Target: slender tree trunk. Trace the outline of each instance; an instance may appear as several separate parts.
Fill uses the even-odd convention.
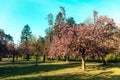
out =
[[[107,64],[104,57],[102,57],[103,66],[104,65],[106,65]]]
[[[2,61],[2,57],[0,57],[0,61]]]
[[[27,54],[27,61],[29,61],[30,54]]]
[[[13,54],[12,64],[13,63],[15,62],[15,55]]]
[[[9,61],[10,56],[11,55],[7,55]]]
[[[38,63],[38,55],[34,55],[36,56],[36,62],[35,64],[37,67]]]
[[[82,55],[81,59],[82,61],[82,71],[85,71],[86,69],[85,57],[85,55]]]
[[[45,54],[43,54],[43,62],[45,62]]]

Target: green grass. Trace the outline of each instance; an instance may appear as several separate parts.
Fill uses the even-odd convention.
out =
[[[114,63],[116,64],[111,63],[106,66],[103,66],[99,63],[87,63],[87,70],[86,72],[82,72],[81,67],[81,63],[79,62],[72,62],[68,63],[64,62],[53,62],[39,63],[38,67],[37,65],[36,67],[33,61],[28,62],[26,61],[18,61],[13,64],[7,61],[3,61],[1,62],[0,63],[0,80],[120,80],[120,63]]]

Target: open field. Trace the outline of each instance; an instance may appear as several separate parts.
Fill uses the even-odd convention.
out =
[[[87,63],[87,70],[86,72],[82,72],[81,69],[81,63],[79,62],[68,62],[70,63],[62,62],[53,62],[39,63],[39,65],[37,66],[35,66],[33,61],[28,62],[26,61],[20,61],[13,64],[7,61],[2,61],[4,62],[0,62],[0,80],[120,80],[120,63],[111,64],[113,63],[106,65],[108,66],[103,66],[99,63]]]

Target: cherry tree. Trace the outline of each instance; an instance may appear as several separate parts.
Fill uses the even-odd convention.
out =
[[[13,60],[12,58],[12,63],[14,63],[15,59],[16,51],[15,44],[13,43],[7,43],[7,48],[10,54],[12,54]]]
[[[29,54],[29,56],[27,55],[27,61],[29,61],[30,51],[29,47],[28,46],[28,42],[23,42],[25,43],[20,43],[18,47],[18,51],[20,55],[23,55]],[[27,43],[27,44],[26,45],[26,43]]]
[[[109,43],[110,45],[109,41],[114,41],[113,37],[111,36],[115,33],[116,29],[116,26],[113,20],[114,19],[112,19],[105,17],[101,17],[101,16],[97,18],[96,25],[81,26],[69,27],[68,25],[64,24],[60,23],[62,24],[56,24],[55,27],[57,26],[58,27],[60,31],[59,32],[59,37],[58,35],[53,37],[53,41],[54,40],[51,46],[50,51],[49,53],[50,57],[54,57],[58,56],[67,57],[71,55],[75,55],[81,58],[82,62],[82,69],[84,72],[86,67],[85,62],[85,57],[88,56],[102,57],[104,65],[105,63],[106,65],[104,58],[104,57],[108,52],[106,51],[114,49],[113,46],[108,46]],[[70,51],[75,52],[70,54]]]
[[[59,36],[55,35],[53,36],[53,40],[54,40],[51,46],[50,51],[49,53],[50,57],[54,57],[58,56],[66,59],[66,61],[68,61],[70,56],[73,54],[71,54],[72,50],[71,47],[72,49],[72,45],[71,45],[74,40],[74,36],[75,38],[74,34],[75,34],[74,30],[75,32],[74,27],[69,27],[71,26],[66,24],[60,23],[62,24],[56,24],[55,27],[58,27],[60,29]]]
[[[114,49],[114,47],[112,46],[108,46],[108,44],[112,45],[112,43],[108,43],[108,41],[112,41],[114,42],[113,34],[114,34],[116,30],[116,26],[113,20],[109,18],[105,17],[99,17],[97,20],[96,25],[83,26],[85,27],[81,26],[77,27],[76,30],[77,34],[75,42],[75,47],[74,47],[77,53],[81,58],[82,62],[82,70],[85,71],[85,57],[88,56],[94,55],[95,56],[102,57],[104,65],[105,63],[106,65],[105,59],[104,61],[104,56],[109,52],[107,51]]]
[[[8,54],[9,53],[7,47],[6,46],[8,42],[13,42],[13,39],[11,35],[5,33],[3,29],[0,29],[0,61],[1,61],[3,56]]]

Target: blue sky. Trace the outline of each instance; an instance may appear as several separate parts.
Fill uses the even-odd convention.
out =
[[[91,17],[92,19],[92,16],[93,10],[97,10],[99,13],[99,15],[106,15],[111,18],[113,18],[116,22],[118,25],[120,22],[120,4],[119,6],[120,0],[0,0],[0,29],[4,29],[7,34],[11,34],[13,36],[15,44],[16,43],[20,41],[20,38],[21,32],[25,24],[29,24],[30,27],[33,34],[37,36],[39,36],[37,35],[45,36],[45,29],[48,28],[47,17],[47,16],[49,13],[53,13],[55,20],[55,17],[59,11],[60,11],[59,6],[61,6],[65,7],[66,12],[66,16],[69,17],[71,16],[74,17],[75,21],[78,23],[83,22],[86,18]]]

